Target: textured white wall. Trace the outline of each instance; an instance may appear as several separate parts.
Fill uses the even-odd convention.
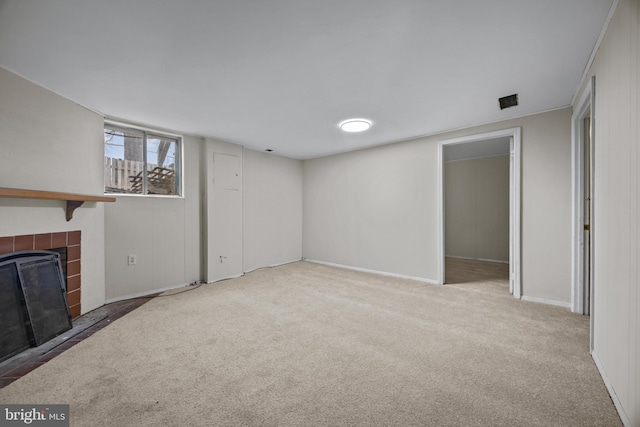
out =
[[[509,261],[509,188],[510,158],[508,155],[448,162],[445,165],[445,253],[450,256],[499,261]]]
[[[202,142],[201,138],[187,136],[183,137],[183,166],[184,198],[161,197],[117,196],[117,202],[105,208],[106,252],[106,300],[114,300],[156,292],[161,289],[171,288],[201,279],[200,266],[200,162],[199,158]],[[127,254],[136,254],[138,264],[131,266],[127,265]]]
[[[243,149],[237,145],[219,141],[184,136],[184,198],[118,196],[118,202],[106,209],[107,300],[115,300],[183,285],[203,278],[208,281],[214,281],[258,268],[300,259],[302,242],[302,162],[282,157]],[[239,177],[231,176],[231,182],[222,182],[228,171],[223,171],[216,184],[215,153],[225,156],[237,156]],[[137,266],[127,266],[127,254],[137,254]]]
[[[640,262],[640,176],[638,169],[640,158],[639,140],[640,56],[639,24],[640,16],[640,3],[636,0],[621,0],[616,11],[583,86],[595,74],[595,169],[593,238],[595,246],[594,263],[594,356],[599,362],[603,372],[623,408],[623,414],[631,427],[640,425],[640,310],[640,277],[638,269]]]
[[[243,156],[244,181],[243,186],[243,268],[245,272],[266,266],[284,263],[301,259],[302,253],[302,164],[301,161],[261,152],[245,149]]]
[[[303,256],[310,259],[433,280],[438,277],[438,179],[437,141],[522,126],[522,201],[523,295],[570,303],[571,174],[570,108],[554,111],[344,154],[304,161]]]
[[[437,146],[435,139],[430,142],[416,141],[395,144],[311,160],[304,160],[303,257],[315,260],[428,279],[436,279],[438,266],[437,247]]]
[[[103,193],[103,166],[102,117],[45,89],[0,68],[0,186],[8,187],[99,195]],[[105,300],[104,224],[104,203],[86,203],[75,211],[73,219],[67,223],[65,219],[65,202],[59,201],[10,199],[0,198],[0,236],[80,230],[82,234],[82,259],[81,264],[82,286],[81,301],[83,313],[103,305]]]
[[[529,116],[523,120],[522,149],[522,225],[523,229],[522,254],[523,295],[567,303],[571,300],[571,118],[572,110],[568,108],[550,113]]]

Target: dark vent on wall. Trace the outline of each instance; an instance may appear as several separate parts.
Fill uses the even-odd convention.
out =
[[[500,109],[502,110],[506,108],[513,107],[518,105],[518,97],[517,93],[512,95],[507,96],[500,98],[499,97],[499,101]]]

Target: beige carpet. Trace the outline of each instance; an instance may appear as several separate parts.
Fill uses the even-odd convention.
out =
[[[588,319],[561,308],[514,300],[500,283],[462,283],[443,287],[301,262],[257,271],[240,278],[212,284],[169,298],[156,298],[0,391],[0,403],[70,403],[72,426],[197,426],[240,425],[355,426],[366,425],[395,426],[421,425],[434,426],[615,426],[621,423],[588,351]]]

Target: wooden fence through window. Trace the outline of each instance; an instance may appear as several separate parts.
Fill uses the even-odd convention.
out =
[[[104,179],[105,191],[109,193],[127,193],[142,194],[142,179],[144,166],[144,162],[107,157],[104,157]],[[149,194],[166,194],[170,195],[175,194],[175,170],[162,167],[148,163],[149,168],[147,185]]]

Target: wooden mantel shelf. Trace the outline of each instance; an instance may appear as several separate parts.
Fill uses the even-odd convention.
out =
[[[11,198],[45,199],[50,200],[61,200],[66,201],[66,220],[70,221],[76,208],[80,207],[85,201],[104,202],[115,202],[117,198],[111,197],[90,195],[71,193],[58,192],[34,190],[25,189],[5,188],[0,188],[0,197]]]

